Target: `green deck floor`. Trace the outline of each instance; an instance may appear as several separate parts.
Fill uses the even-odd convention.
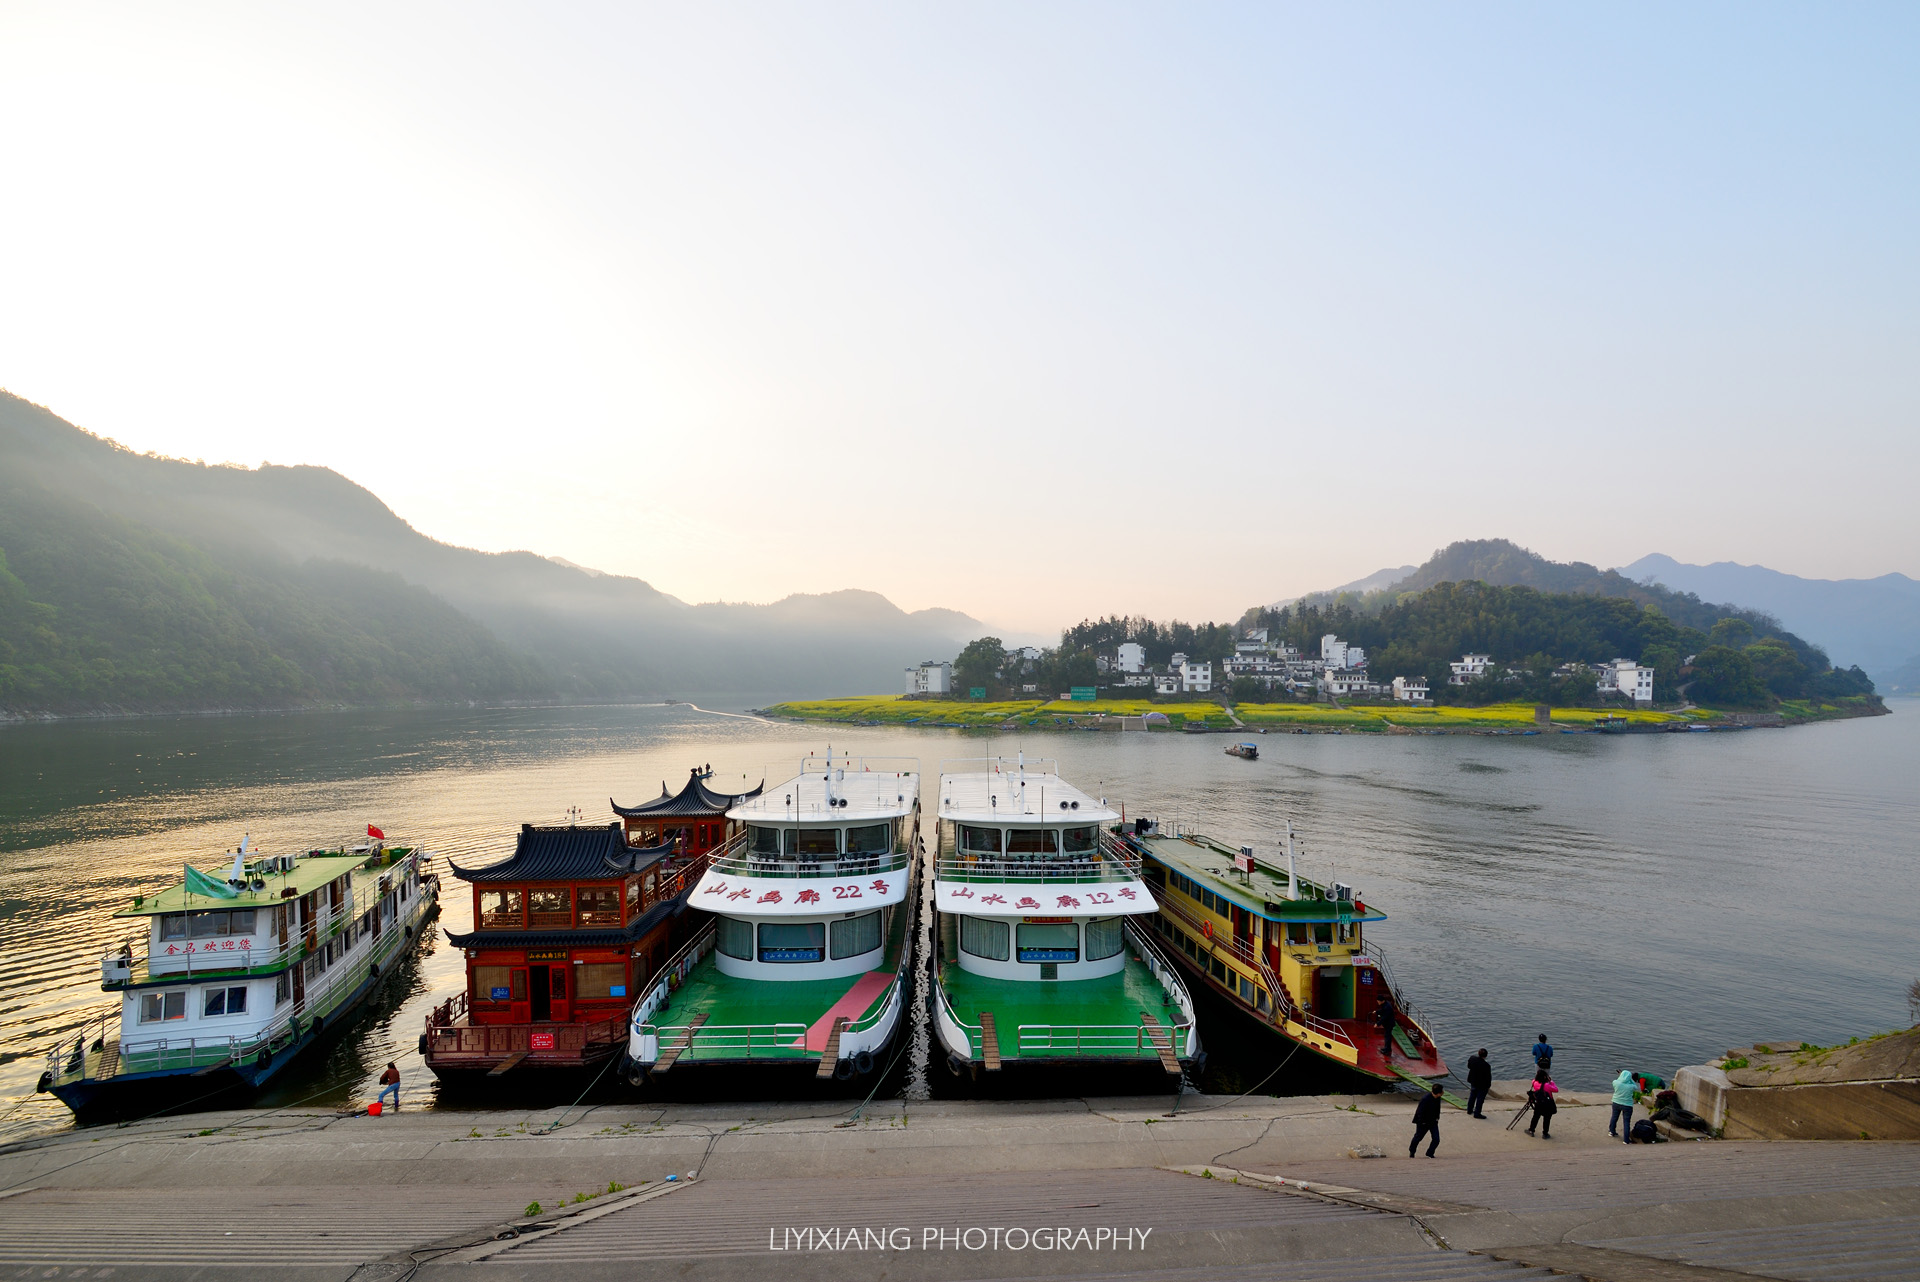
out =
[[[1177,1003],[1144,962],[1130,952],[1124,970],[1104,978],[1073,981],[1020,981],[977,976],[950,962],[942,965],[939,979],[948,1002],[963,1022],[978,1027],[982,1010],[993,1013],[1002,1060],[1068,1057],[1088,1057],[1157,1059],[1157,1051],[1149,1044],[1137,1046],[1128,1030],[1142,1027],[1142,1013],[1152,1013],[1164,1028],[1178,1024],[1184,1019]],[[1022,1055],[1019,1030],[1022,1025],[1050,1025],[1059,1029],[1044,1047],[1032,1045]],[[1072,1028],[1089,1030],[1076,1041]]]
[[[669,1008],[653,1018],[665,1048],[675,1036],[670,1030],[686,1026],[702,1013],[708,1016],[692,1047],[680,1056],[680,1064],[702,1060],[767,1059],[818,1059],[821,1053],[790,1044],[817,1022],[870,972],[828,980],[771,980],[738,978],[722,974],[712,953],[700,962],[671,997]],[[882,962],[873,968],[891,978],[896,971],[911,913],[896,910]],[[883,987],[864,1008],[851,1016],[855,1023],[878,1010],[889,995]],[[776,1035],[771,1024],[801,1024],[792,1036]],[[721,1033],[719,1029],[761,1026],[755,1033]],[[791,969],[800,973],[810,967],[795,964]]]

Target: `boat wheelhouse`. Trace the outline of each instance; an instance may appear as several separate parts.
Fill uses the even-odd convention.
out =
[[[741,829],[714,857],[689,901],[714,917],[647,985],[631,1016],[628,1047],[631,1080],[688,1079],[720,1066],[760,1068],[844,1080],[873,1070],[901,1032],[920,875],[919,778],[917,761],[808,757],[795,778],[735,804],[727,817]]]
[[[1343,883],[1316,884],[1298,876],[1293,864],[1291,827],[1284,865],[1245,846],[1235,850],[1194,832],[1163,832],[1150,820],[1137,820],[1123,841],[1140,856],[1160,909],[1153,923],[1178,965],[1255,1024],[1329,1062],[1385,1082],[1401,1078],[1423,1082],[1445,1076],[1448,1071],[1430,1034],[1416,1019],[1402,991],[1392,980],[1383,951],[1364,932],[1387,917]],[[1381,1008],[1389,1010],[1395,1054],[1386,1053],[1387,1027]]]
[[[642,982],[667,961],[684,931],[686,897],[710,859],[707,853],[682,856],[679,841],[638,849],[628,846],[623,823],[599,827],[523,827],[510,858],[481,868],[452,868],[454,875],[472,885],[474,930],[447,936],[466,955],[466,989],[430,1011],[420,1045],[428,1067],[444,1081],[499,1076],[513,1070],[598,1068],[625,1049],[627,1015]]]
[[[669,794],[664,781],[659,798],[636,806],[623,806],[610,800],[613,811],[621,817],[628,846],[643,848],[677,842],[683,855],[698,855],[718,848],[738,832],[738,824],[728,819],[728,811],[737,804],[761,794],[761,787],[731,795],[708,787],[713,774],[711,766],[691,768],[689,779],[678,794]]]
[[[86,1024],[74,1039],[55,1048],[39,1083],[80,1115],[114,1115],[170,1099],[211,1097],[232,1089],[258,1087],[281,1071],[329,1027],[337,1027],[385,973],[404,959],[437,901],[438,883],[420,849],[379,844],[259,858],[242,843],[229,869],[209,873],[188,864],[183,881],[153,896],[139,895],[115,916],[139,923],[140,931],[102,959],[102,989],[118,995],[118,1008]]]
[[[971,1073],[1021,1067],[1127,1064],[1178,1075],[1201,1056],[1194,1007],[1180,976],[1138,921],[1154,914],[1154,900],[1141,875],[1141,858],[1105,829],[1120,815],[1060,778],[1051,762],[995,759],[944,762],[939,788],[934,981],[928,996],[932,1022],[952,1070]]]

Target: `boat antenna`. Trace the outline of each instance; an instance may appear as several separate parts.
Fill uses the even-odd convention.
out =
[[[1287,841],[1288,875],[1288,896],[1290,900],[1297,900],[1299,896],[1298,882],[1295,859],[1293,829],[1290,818],[1286,821]]]

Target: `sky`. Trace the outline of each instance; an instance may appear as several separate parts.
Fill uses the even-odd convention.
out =
[[[1655,550],[1689,562],[1736,560],[1820,578],[1920,572],[1920,527],[1910,495],[1920,452],[1920,9],[1910,5],[931,5],[39,4],[0,0],[0,386],[133,448],[210,461],[323,464],[368,487],[423,533],[486,550],[525,548],[648,581],[686,600],[753,600],[856,586],[1034,633],[1107,612],[1205,620],[1409,563],[1458,538],[1509,537],[1551,557],[1618,566]]]

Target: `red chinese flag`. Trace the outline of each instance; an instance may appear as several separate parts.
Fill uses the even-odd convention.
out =
[[[369,824],[367,828],[367,835],[372,838],[384,840],[385,835],[383,831],[377,827]]]

